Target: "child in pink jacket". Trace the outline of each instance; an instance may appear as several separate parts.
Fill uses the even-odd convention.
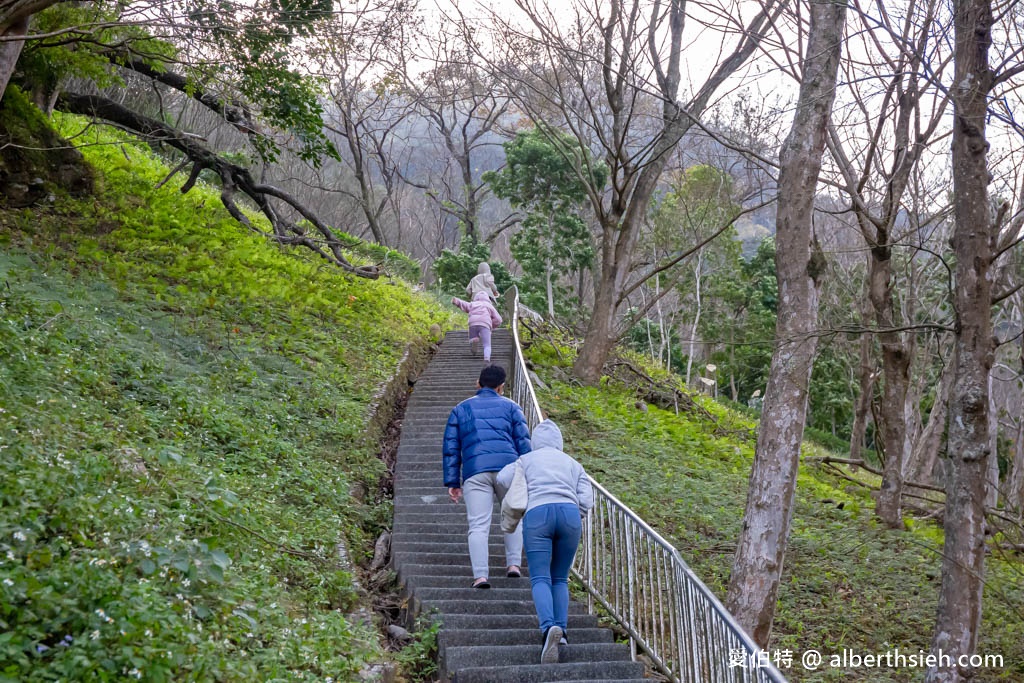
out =
[[[486,292],[479,292],[474,295],[472,302],[468,302],[455,297],[451,298],[453,304],[469,314],[469,337],[471,353],[475,352],[473,344],[478,340],[482,342],[483,354],[485,363],[489,363],[491,354],[491,330],[501,324],[502,318],[491,302]]]

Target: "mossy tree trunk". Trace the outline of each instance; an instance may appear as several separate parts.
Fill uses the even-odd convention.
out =
[[[806,53],[802,61],[802,79],[793,126],[781,150],[777,208],[776,263],[779,292],[776,337],[748,492],[745,514],[725,603],[759,646],[766,647],[770,636],[794,504],[800,449],[807,411],[808,391],[817,339],[818,280],[822,257],[813,236],[812,220],[815,194],[836,87],[837,72],[843,43],[846,6],[841,0],[811,0]]]

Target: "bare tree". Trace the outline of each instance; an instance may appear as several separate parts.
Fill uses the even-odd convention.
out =
[[[342,156],[355,182],[351,190],[343,186],[338,189],[358,205],[370,234],[378,244],[395,246],[397,235],[388,236],[388,227],[396,234],[399,227],[397,200],[400,189],[398,137],[411,112],[408,100],[400,91],[401,81],[392,66],[400,59],[411,30],[416,23],[413,5],[397,0],[382,3],[370,0],[333,17],[322,30],[322,41],[310,47],[310,52],[326,84],[334,106],[327,109],[324,126],[339,137],[345,151]]]
[[[919,159],[934,140],[948,100],[939,89],[944,66],[935,44],[941,44],[936,0],[907,4],[902,19],[895,8],[874,12],[857,9],[867,56],[847,61],[845,78],[856,103],[855,111],[872,117],[866,121],[854,119],[848,136],[835,123],[830,127],[829,148],[841,174],[844,189],[852,201],[852,209],[869,250],[867,296],[872,309],[881,349],[881,449],[884,459],[882,486],[877,498],[877,514],[889,527],[902,528],[901,506],[907,438],[908,391],[910,387],[915,337],[913,331],[901,331],[897,293],[896,250],[914,221],[907,223],[904,197]],[[883,88],[880,96],[874,94],[879,86]]]
[[[462,233],[472,241],[481,241],[488,236],[481,220],[482,204],[491,191],[481,177],[485,169],[480,167],[486,148],[500,145],[501,127],[509,111],[510,100],[499,90],[491,77],[474,62],[470,49],[460,36],[443,32],[438,36],[431,36],[425,41],[429,46],[428,53],[417,55],[417,59],[433,65],[430,70],[418,77],[404,70],[404,84],[409,97],[440,139],[452,172],[439,175],[432,184],[405,174],[405,180],[424,191],[461,224]],[[506,221],[498,221],[497,230]]]
[[[776,261],[779,295],[776,340],[762,413],[742,530],[739,538],[726,603],[739,622],[762,648],[770,636],[792,516],[801,443],[807,409],[808,389],[816,346],[818,289],[824,258],[814,237],[812,222],[815,194],[836,87],[836,80],[843,42],[846,4],[838,0],[810,0],[806,50],[802,63],[801,84],[794,121],[780,152],[780,171],[777,206]]]
[[[540,1],[515,0],[527,27],[494,14],[496,53],[477,45],[477,54],[488,63],[528,117],[566,129],[610,169],[610,191],[590,185],[588,194],[598,226],[599,257],[594,270],[594,300],[582,349],[575,362],[574,373],[586,382],[597,383],[610,349],[624,331],[618,314],[628,297],[648,279],[683,259],[679,255],[635,273],[634,255],[647,214],[649,203],[673,149],[707,110],[716,92],[754,53],[778,17],[784,2],[767,0],[745,25],[741,5],[716,15],[721,23],[705,29],[737,36],[731,50],[722,54],[711,73],[687,95],[681,94],[687,58],[684,36],[688,21],[699,25],[684,0],[613,0],[605,5],[576,3],[556,10]],[[586,184],[591,169],[580,168],[580,177]]]

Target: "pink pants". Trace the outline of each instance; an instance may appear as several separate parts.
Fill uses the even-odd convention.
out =
[[[484,360],[490,362],[491,350],[491,333],[492,331],[489,327],[481,325],[474,325],[469,327],[469,334],[470,344],[473,340],[480,339],[482,343]]]

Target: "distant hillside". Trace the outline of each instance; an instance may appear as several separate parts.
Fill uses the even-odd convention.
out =
[[[765,239],[774,235],[774,227],[770,228],[755,222],[750,218],[745,216],[736,221],[735,226],[739,240],[742,246],[742,255],[744,259],[749,260],[755,255],[759,246]]]

